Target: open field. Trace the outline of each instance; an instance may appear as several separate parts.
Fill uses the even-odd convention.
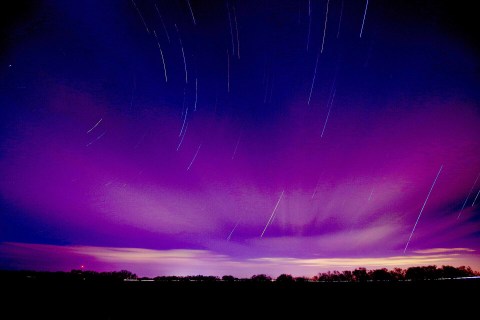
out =
[[[457,317],[461,314],[474,311],[478,302],[480,279],[446,280],[411,282],[325,283],[319,282],[310,282],[285,284],[272,282],[149,282],[95,281],[27,279],[11,279],[2,281],[2,294],[7,297],[3,309],[12,311],[16,318],[44,317],[69,319],[74,318],[90,319],[145,318],[177,318],[189,315],[220,316],[227,318],[241,315],[251,317],[281,315],[291,314],[303,318],[310,314],[363,315],[377,315],[389,318],[394,315],[414,315],[420,313],[427,315],[451,315]]]

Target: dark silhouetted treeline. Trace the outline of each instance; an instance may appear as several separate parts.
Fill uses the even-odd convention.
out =
[[[111,272],[101,272],[78,270],[73,270],[70,272],[48,272],[26,271],[0,271],[0,279],[4,280],[11,279],[28,279],[64,281],[73,281],[77,280],[88,281],[144,281],[167,282],[245,282],[260,283],[273,282],[285,284],[312,282],[382,282],[413,281],[455,279],[480,276],[480,272],[476,272],[469,267],[461,266],[462,267],[443,266],[439,268],[435,265],[431,266],[411,267],[407,269],[395,268],[391,270],[384,268],[380,269],[368,270],[365,268],[358,268],[352,271],[331,271],[320,273],[312,278],[302,277],[294,277],[288,274],[282,274],[275,279],[265,274],[256,274],[249,278],[237,278],[230,275],[226,275],[222,277],[198,275],[188,276],[160,276],[153,278],[144,277],[140,278],[135,274],[126,270]]]
[[[2,270],[0,273],[0,280],[10,280],[14,279],[19,280],[24,280],[57,281],[73,281],[77,280],[102,281],[117,281],[136,280],[138,279],[137,275],[129,271],[125,270],[110,272],[101,272],[77,270],[73,270],[69,272],[61,272],[25,271],[8,271]]]
[[[337,271],[320,273],[319,275],[312,278],[313,281],[328,282],[355,282],[378,281],[410,281],[429,280],[452,279],[477,276],[480,276],[479,272],[474,271],[469,267],[462,266],[457,268],[450,266],[443,266],[438,268],[434,264],[433,266],[411,267],[407,269],[395,268],[392,271],[385,268],[372,270],[368,270],[365,268],[359,268],[352,271],[347,271],[339,272]]]
[[[283,274],[274,279],[264,274],[257,274],[249,278],[240,279],[230,275],[221,277],[196,275],[192,276],[161,276],[153,278],[140,277],[126,270],[115,272],[99,272],[79,270],[64,272],[0,271],[0,291],[2,295],[2,311],[10,319],[159,319],[173,313],[176,317],[214,318],[221,317],[250,318],[254,316],[271,317],[278,316],[304,319],[312,316],[312,310],[321,311],[318,315],[334,314],[340,316],[356,318],[375,315],[382,319],[401,315],[404,311],[404,317],[411,317],[423,309],[423,317],[428,319],[440,316],[446,317],[450,309],[453,319],[460,319],[462,311],[465,315],[476,314],[478,307],[478,293],[480,289],[480,277],[468,278],[479,274],[466,267],[457,268],[446,266],[440,267],[431,266],[391,270],[383,269],[369,270],[361,268],[351,271],[321,273],[311,278]]]

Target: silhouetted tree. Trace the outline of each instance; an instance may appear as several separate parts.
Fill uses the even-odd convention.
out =
[[[443,273],[442,270],[437,269],[437,268],[434,264],[433,266],[413,267],[408,268],[405,274],[405,278],[411,280],[415,281],[426,280],[433,280],[441,278]],[[456,269],[452,267],[455,271]]]
[[[424,280],[425,278],[423,271],[421,267],[411,267],[407,269],[405,276],[406,279],[415,281]]]
[[[298,277],[294,278],[294,281],[298,283],[304,283],[309,282],[310,279],[306,277]]]
[[[342,281],[352,282],[353,280],[353,273],[350,271],[343,271],[342,276],[343,281],[342,279]]]
[[[184,280],[188,281],[207,282],[214,282],[219,280],[219,278],[215,276],[209,276],[197,275],[195,276],[188,276],[184,277]]]
[[[317,281],[322,282],[331,282],[332,280],[332,275],[330,271],[326,272],[320,273],[319,274],[317,278]]]
[[[120,279],[124,280],[125,279],[137,279],[137,275],[127,270],[122,270],[118,272],[113,272],[112,275],[113,276]]]
[[[423,271],[425,275],[425,279],[430,280],[435,280],[441,278],[441,270],[438,270],[436,265],[432,265],[434,266],[429,266],[423,267]]]
[[[264,274],[260,274],[256,275],[253,275],[251,278],[252,281],[257,282],[271,282],[272,280],[272,278],[271,277]]]
[[[462,266],[458,268],[459,272],[463,274],[464,277],[474,276],[478,274],[470,268],[472,267],[466,266],[468,267]]]
[[[452,266],[443,266],[440,270],[441,276],[444,278],[454,278],[465,277],[474,276],[477,274],[469,267],[462,266],[457,268],[456,268]]]
[[[388,281],[392,280],[392,276],[390,272],[385,268],[381,268],[383,269],[378,269],[370,271],[369,274],[370,279],[374,281]]]
[[[331,281],[335,282],[339,282],[342,281],[342,275],[338,270],[337,272],[336,270],[332,272],[331,277]]]
[[[391,280],[398,281],[405,280],[405,272],[407,271],[401,268],[394,268],[394,269],[390,271],[391,276]]]
[[[238,279],[230,275],[224,275],[222,278],[223,281],[228,282],[232,282],[238,280]]]
[[[282,274],[278,276],[275,281],[279,283],[293,283],[294,281],[294,279],[292,275],[286,274]]]
[[[359,282],[365,282],[368,280],[368,276],[366,268],[358,268],[353,271],[354,281]]]

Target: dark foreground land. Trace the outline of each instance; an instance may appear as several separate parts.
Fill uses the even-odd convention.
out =
[[[480,309],[480,279],[468,279],[421,281],[379,282],[330,282],[297,282],[291,283],[238,281],[232,282],[219,281],[213,282],[183,282],[167,281],[163,282],[127,281],[86,281],[66,279],[43,279],[11,277],[2,279],[1,287],[1,318],[7,319],[175,319],[190,316],[197,318],[265,318],[270,319],[274,317],[301,319],[306,318],[325,319],[366,316],[387,319],[402,317],[416,318],[420,317],[447,316],[455,319],[469,315],[476,318]]]

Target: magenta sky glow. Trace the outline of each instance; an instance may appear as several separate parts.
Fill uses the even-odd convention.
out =
[[[196,26],[183,4],[175,9],[163,3],[170,37],[178,41],[173,22],[179,24],[188,59],[189,81],[185,84],[179,47],[162,38],[169,77],[167,83],[154,39],[146,32],[134,7],[109,3],[112,13],[106,18],[75,11],[71,4],[54,1],[53,8],[36,8],[31,19],[40,21],[44,27],[23,37],[14,37],[2,59],[2,81],[10,86],[27,86],[13,89],[3,99],[0,144],[0,232],[0,267],[17,269],[68,270],[84,265],[94,270],[128,269],[141,275],[232,274],[245,277],[255,273],[313,275],[318,271],[359,267],[401,267],[430,264],[468,265],[480,270],[479,202],[473,203],[480,186],[475,180],[480,171],[480,115],[477,98],[469,71],[476,58],[474,49],[455,37],[444,36],[454,57],[461,57],[464,76],[455,75],[447,83],[430,73],[448,76],[452,71],[449,64],[412,67],[425,61],[419,44],[424,40],[442,37],[440,30],[431,29],[401,40],[408,53],[410,72],[397,65],[397,53],[381,57],[382,47],[396,46],[385,38],[423,25],[415,18],[404,16],[405,30],[374,31],[389,23],[381,18],[382,4],[370,2],[361,40],[357,38],[365,4],[354,6],[344,13],[345,34],[336,39],[340,1],[331,1],[326,40],[310,105],[307,100],[321,38],[312,36],[310,53],[304,47],[275,56],[276,61],[269,63],[255,55],[255,30],[266,25],[253,3],[237,2],[242,58],[230,53],[233,66],[229,93],[226,86],[226,70],[205,70],[194,42],[217,37],[206,21],[206,7],[199,1],[191,1]],[[117,27],[124,32],[105,47],[92,48],[91,43],[102,43],[113,27],[108,21],[124,16],[129,18]],[[55,28],[66,22],[61,18],[44,15],[50,10],[77,17],[83,24],[66,26],[66,35]],[[46,44],[65,40],[66,55],[55,62]],[[404,248],[440,166],[443,166],[405,253]],[[124,64],[100,67],[108,55],[122,62],[130,49],[137,55]],[[83,48],[91,70],[75,60],[78,48]],[[36,50],[42,64],[30,65],[27,50]],[[214,21],[225,19],[223,3],[213,9]],[[301,25],[283,35],[290,39],[309,17],[300,10]],[[220,46],[223,60],[230,45],[229,30]],[[254,64],[264,62],[267,80],[263,81]],[[270,15],[287,15],[286,8],[274,7]],[[341,46],[359,46],[359,58]],[[283,58],[293,62],[281,77]],[[153,29],[158,21],[146,14],[146,23]],[[336,87],[335,99],[329,107],[332,82]],[[148,11],[149,1],[138,3],[141,12]],[[217,58],[216,49],[205,44],[205,50]],[[125,77],[126,88],[116,80],[117,73]],[[8,30],[16,30],[31,21],[14,24]],[[89,24],[99,24],[98,35],[89,29]],[[315,24],[323,24],[319,5]],[[412,78],[431,79],[418,86]],[[265,103],[265,93],[272,96],[272,103]],[[441,45],[432,40],[431,51]],[[305,55],[305,62],[291,57]],[[362,72],[367,82],[358,79]]]

